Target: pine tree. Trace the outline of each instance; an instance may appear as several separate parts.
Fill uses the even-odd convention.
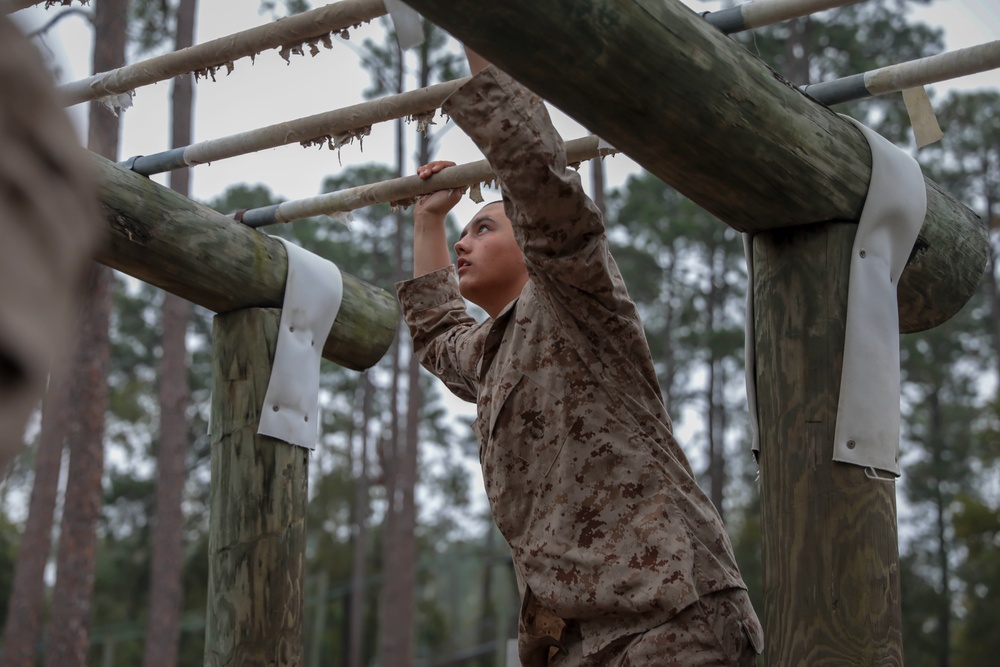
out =
[[[157,477],[151,572],[150,608],[143,663],[147,667],[172,667],[177,664],[183,591],[181,585],[183,562],[183,519],[182,498],[186,476],[185,464],[188,447],[187,411],[190,395],[188,380],[186,336],[192,310],[191,304],[183,298],[168,293],[164,295],[162,311],[162,355],[159,378],[160,425],[157,458]],[[171,96],[171,144],[174,148],[188,145],[192,141],[193,77],[189,74],[174,79]],[[197,0],[179,0],[176,8],[174,49],[179,50],[193,45]],[[173,170],[169,176],[169,187],[185,196],[190,196],[190,169]]]

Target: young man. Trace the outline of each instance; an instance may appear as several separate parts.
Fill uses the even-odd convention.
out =
[[[473,79],[445,101],[444,109],[484,151],[502,184],[505,202],[486,205],[465,228],[454,247],[458,258],[453,268],[446,244],[444,217],[462,196],[460,191],[440,191],[421,200],[415,207],[415,277],[397,288],[420,361],[458,396],[478,404],[476,428],[486,489],[496,523],[511,546],[521,597],[519,653],[523,665],[652,666],[753,665],[762,645],[762,634],[717,511],[696,484],[688,461],[673,437],[639,317],[609,251],[601,215],[582,190],[577,172],[567,169],[563,145],[540,99],[471,52]],[[491,317],[479,324],[467,314],[463,297],[481,306]],[[453,163],[437,162],[421,167],[417,174],[427,179]]]

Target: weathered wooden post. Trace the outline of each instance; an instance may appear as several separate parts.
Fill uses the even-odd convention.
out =
[[[765,599],[761,617],[768,637],[766,657],[767,665],[902,665],[901,618],[894,482],[870,479],[863,468],[833,461],[833,447],[844,349],[848,278],[856,224],[832,223],[755,234],[753,241],[754,304],[757,359],[757,395],[761,445],[762,541]]]
[[[209,553],[209,581],[205,655],[205,667],[240,665],[298,667],[303,664],[303,589],[308,450],[256,433],[270,377],[280,320],[281,310],[252,308],[215,316],[213,335],[213,376]]]
[[[109,230],[109,241],[98,260],[217,312],[213,336],[212,464],[209,583],[205,661],[208,667],[245,665],[302,667],[303,662],[303,580],[308,450],[257,433],[275,356],[281,311],[273,309],[287,301],[289,250],[282,243],[104,159],[93,156]],[[361,371],[375,364],[386,352],[397,329],[398,315],[395,297],[350,275],[338,272],[342,288],[333,325],[310,343],[322,349],[322,356],[343,366]]]
[[[417,9],[733,228],[754,234],[757,341],[757,382],[762,443],[761,473],[764,520],[765,609],[766,663],[774,665],[901,665],[898,553],[893,484],[867,478],[864,468],[832,462],[845,324],[847,277],[854,229],[865,203],[872,174],[871,150],[859,129],[808,97],[678,2],[671,0],[511,0],[486,6],[471,0],[407,0]],[[988,257],[985,227],[973,213],[926,180],[927,214],[898,286],[900,332],[920,331],[945,322],[975,293]]]

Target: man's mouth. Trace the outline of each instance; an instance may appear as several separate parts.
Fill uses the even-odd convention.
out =
[[[461,272],[462,269],[467,267],[471,264],[467,260],[463,258],[459,258],[456,263],[456,268],[457,272]]]

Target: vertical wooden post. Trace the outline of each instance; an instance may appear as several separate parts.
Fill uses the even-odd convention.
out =
[[[869,479],[862,468],[834,462],[832,456],[844,343],[849,265],[856,224],[818,225],[758,234],[754,238],[754,284],[757,386],[761,440],[760,458],[763,538],[765,654],[767,665],[902,665],[901,619],[894,483]]]
[[[274,309],[246,309],[215,316],[213,334],[213,375],[209,557],[209,583],[204,664],[208,667],[239,666],[297,667],[303,664],[303,588],[308,451],[256,433],[271,370],[281,311]]]

